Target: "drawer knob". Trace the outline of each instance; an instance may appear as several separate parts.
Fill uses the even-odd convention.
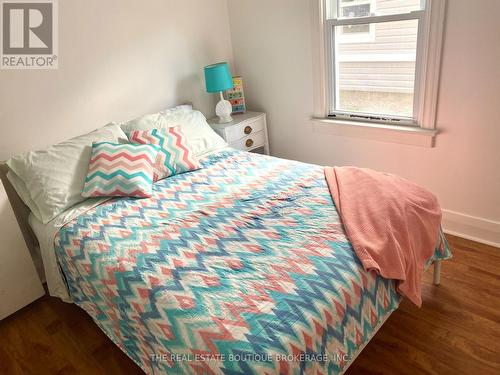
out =
[[[247,139],[245,143],[246,147],[251,147],[253,144],[254,143],[252,139]]]
[[[246,134],[250,134],[252,131],[253,130],[251,126],[246,126],[244,129],[244,133]]]

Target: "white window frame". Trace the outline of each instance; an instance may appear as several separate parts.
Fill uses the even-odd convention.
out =
[[[313,35],[319,42],[314,50],[315,64],[314,78],[315,84],[315,114],[314,119],[323,122],[317,129],[325,129],[325,124],[357,125],[358,129],[347,133],[360,134],[359,126],[373,127],[368,132],[375,134],[373,130],[378,129],[388,132],[395,130],[400,135],[403,130],[408,134],[432,136],[432,144],[436,129],[435,123],[440,67],[445,7],[445,0],[427,0],[424,10],[408,13],[402,16],[386,15],[355,18],[348,21],[344,19],[326,19],[326,0],[317,0],[313,9],[313,17],[319,16],[319,27]],[[371,119],[366,117],[358,118],[351,116],[344,118],[330,116],[331,102],[332,95],[331,90],[335,86],[330,72],[334,72],[331,65],[335,58],[332,47],[333,26],[345,24],[395,21],[404,19],[419,19],[415,81],[414,104],[414,117],[410,119],[393,116],[384,117],[379,114],[373,114],[378,119]],[[339,134],[328,129],[327,133]],[[419,128],[423,131],[414,131]]]

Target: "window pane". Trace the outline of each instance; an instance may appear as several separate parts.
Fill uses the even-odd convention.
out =
[[[375,0],[375,15],[386,15],[395,14],[408,13],[414,11],[423,9],[421,0]]]
[[[407,13],[412,11],[421,10],[424,2],[420,0],[329,0],[327,3],[327,14],[328,18],[334,18],[334,10],[337,9],[337,18],[350,18],[365,17],[373,15],[383,15]]]
[[[413,103],[415,76],[415,67],[417,40],[418,20],[407,20],[360,25],[355,26],[365,26],[357,33],[346,33],[344,26],[335,26],[336,52],[335,56],[337,67],[335,109],[339,111],[356,112],[413,117]]]
[[[353,0],[352,1],[346,0],[341,0],[339,14],[339,18],[350,18],[363,17],[370,16],[372,11],[371,6],[371,0],[366,1],[356,2]]]

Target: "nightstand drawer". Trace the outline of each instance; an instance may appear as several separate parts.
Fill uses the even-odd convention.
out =
[[[234,126],[229,127],[225,129],[226,133],[226,142],[231,143],[254,134],[263,130],[265,126],[265,119],[263,114],[262,116],[244,121]]]
[[[265,135],[263,130],[258,132],[252,133],[244,138],[241,139],[234,142],[229,143],[229,146],[237,149],[247,151],[260,147],[264,146],[265,142]]]

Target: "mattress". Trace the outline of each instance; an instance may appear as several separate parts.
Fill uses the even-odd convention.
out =
[[[153,197],[144,199],[121,198],[109,200],[87,210],[61,228],[55,237],[55,252],[73,301],[87,312],[107,335],[147,373],[183,374],[188,373],[240,374],[309,373],[341,374],[379,326],[401,302],[394,283],[364,270],[345,234],[325,181],[322,167],[234,150],[211,155],[203,160],[201,169],[162,180],[155,184]]]

